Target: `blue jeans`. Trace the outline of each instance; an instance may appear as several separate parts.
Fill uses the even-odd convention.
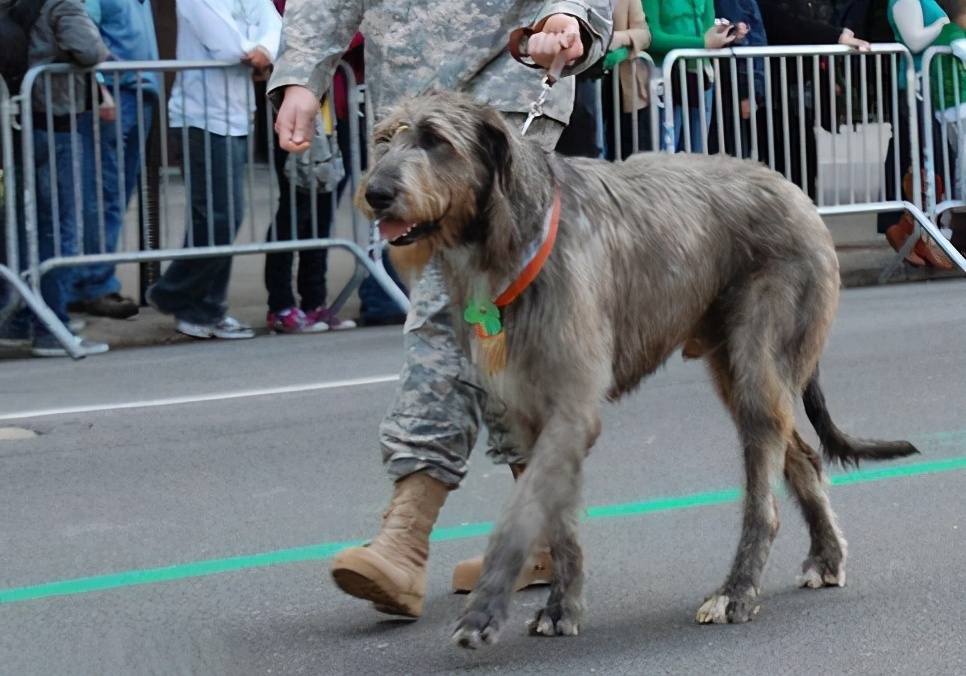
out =
[[[75,202],[75,176],[74,167],[75,151],[82,152],[82,145],[78,139],[75,148],[69,131],[48,131],[44,129],[34,129],[35,180],[35,199],[37,212],[38,254],[41,262],[56,256],[71,256],[77,254],[77,213],[81,210]],[[44,274],[40,282],[41,293],[45,302],[59,319],[65,324],[70,320],[66,310],[74,280],[74,269],[69,267],[57,267]],[[49,332],[39,319],[33,318],[34,339]],[[77,126],[91,125],[92,113],[88,112],[77,115]],[[82,171],[83,155],[77,157]],[[19,235],[26,241],[24,232]],[[53,145],[52,152],[49,143]],[[56,215],[53,210],[56,205]]]
[[[696,107],[689,107],[689,129],[691,146],[690,152],[698,153],[703,152],[711,116],[714,88],[712,87],[705,92],[704,97],[705,125],[701,124],[700,109]],[[665,150],[673,144],[674,149],[679,152],[686,150],[683,132],[683,115],[681,106],[674,106],[674,117],[673,140],[670,135],[670,130],[665,129],[661,140],[661,149]]]
[[[247,136],[232,137],[216,135],[191,126],[187,131],[188,141],[184,162],[187,168],[188,199],[190,206],[190,222],[185,241],[185,247],[196,247],[231,244],[243,220],[244,204],[243,182],[247,150]],[[159,310],[186,322],[208,325],[221,321],[228,311],[225,303],[231,270],[232,256],[216,256],[207,258],[176,260],[169,265],[161,279],[149,291],[151,300]],[[206,163],[206,145],[210,154],[210,161]]]
[[[137,189],[141,157],[137,89],[121,89],[117,102],[123,157],[119,156],[118,143],[118,127],[116,122],[100,122],[100,164],[103,217],[103,234],[100,225],[96,174],[98,169],[92,125],[85,125],[81,131],[84,144],[84,171],[86,200],[83,215],[83,240],[85,253],[103,253],[116,251],[119,236],[130,201]],[[75,286],[72,299],[88,300],[120,291],[121,285],[115,274],[115,266],[111,264],[82,265],[75,269]],[[152,92],[142,90],[142,124],[144,139],[149,134],[156,98]],[[123,166],[119,168],[119,160],[123,160]]]
[[[14,200],[14,223],[21,225],[17,236],[17,252],[8,251],[7,232],[6,203],[0,210],[0,264],[10,267],[14,252],[18,259],[18,271],[23,268],[26,263],[25,258],[25,247],[23,241],[23,225],[24,204],[23,200],[24,188],[22,171],[23,167],[22,138],[18,129],[12,129],[10,137],[13,159],[15,183],[11,185],[7,183],[9,172],[4,179],[4,201]],[[4,279],[0,278],[0,311],[14,300],[14,293]]]

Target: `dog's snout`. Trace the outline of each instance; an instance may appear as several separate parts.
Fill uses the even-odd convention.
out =
[[[384,180],[371,180],[366,187],[365,198],[370,207],[377,211],[386,210],[391,207],[396,196],[396,191],[395,186],[392,182]]]

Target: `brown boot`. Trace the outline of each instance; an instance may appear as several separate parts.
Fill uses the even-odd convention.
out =
[[[939,270],[948,271],[954,269],[954,263],[934,240],[928,237],[922,237],[915,245],[913,252],[925,261],[929,265]]]
[[[904,212],[901,218],[898,222],[887,229],[885,235],[889,244],[898,252],[913,233],[915,225],[914,221],[908,212]],[[916,267],[922,267],[926,265],[925,260],[912,248],[905,258],[906,262]]]
[[[373,602],[376,611],[416,618],[421,614],[425,593],[426,564],[429,552],[429,536],[450,488],[422,472],[408,476],[396,482],[393,498],[383,517],[382,528],[375,538],[365,546],[348,548],[340,552],[332,562],[331,573],[337,586],[347,594]]]
[[[544,546],[534,548],[516,581],[514,591],[518,591],[532,585],[545,584],[551,584],[553,577],[552,563],[548,548]],[[479,556],[458,563],[454,568],[452,580],[452,585],[454,593],[468,593],[474,589],[481,575],[483,557]],[[514,480],[518,479],[525,469],[525,464],[511,464],[510,467]]]
[[[551,584],[553,577],[553,569],[549,551],[543,546],[531,553],[523,569],[515,582],[514,591],[519,591],[530,586]],[[474,558],[459,562],[454,568],[452,581],[453,591],[457,593],[469,593],[475,588],[481,574],[483,559],[482,555]]]

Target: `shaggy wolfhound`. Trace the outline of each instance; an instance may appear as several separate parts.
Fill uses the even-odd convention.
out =
[[[780,522],[770,480],[782,470],[809,527],[811,542],[799,582],[810,588],[844,585],[846,546],[830,506],[820,457],[795,430],[794,404],[800,396],[828,460],[846,464],[916,454],[910,443],[861,441],[843,434],[831,421],[818,380],[818,363],[836,311],[840,280],[833,240],[811,201],[800,189],[763,165],[720,156],[641,154],[621,163],[565,158],[541,150],[508,125],[497,112],[459,94],[438,93],[402,102],[375,131],[373,163],[357,194],[357,204],[376,219],[389,243],[434,252],[454,306],[466,319],[457,327],[465,349],[480,365],[485,389],[508,405],[510,429],[533,456],[488,544],[481,578],[458,620],[453,640],[468,649],[495,642],[506,619],[513,584],[535,540],[549,541],[555,574],[547,603],[530,625],[531,634],[577,635],[583,608],[582,555],[577,536],[581,464],[600,433],[599,405],[633,389],[680,347],[686,357],[704,359],[739,432],[746,473],[744,519],[736,556],[725,582],[696,612],[700,623],[746,622],[758,609],[761,574]]]

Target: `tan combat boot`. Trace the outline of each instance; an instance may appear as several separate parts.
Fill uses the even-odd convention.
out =
[[[515,584],[514,591],[518,591],[527,587],[540,584],[551,584],[553,577],[553,569],[548,547],[542,545],[533,548]],[[457,593],[467,593],[472,591],[476,586],[481,575],[483,555],[457,563],[453,570],[452,583],[453,591]],[[526,466],[522,464],[511,464],[510,468],[515,480],[519,478]]]
[[[514,591],[519,591],[532,585],[551,584],[553,577],[552,562],[547,548],[541,547],[532,551],[523,569],[515,582]],[[479,556],[458,563],[454,568],[452,583],[454,593],[469,593],[474,589],[481,575],[483,556]]]
[[[429,536],[449,491],[446,485],[420,471],[396,482],[393,498],[383,517],[382,528],[375,538],[365,546],[348,548],[337,554],[332,563],[331,573],[337,586],[347,594],[372,602],[376,610],[389,614],[418,618],[421,613],[425,592],[426,565],[429,552]]]

